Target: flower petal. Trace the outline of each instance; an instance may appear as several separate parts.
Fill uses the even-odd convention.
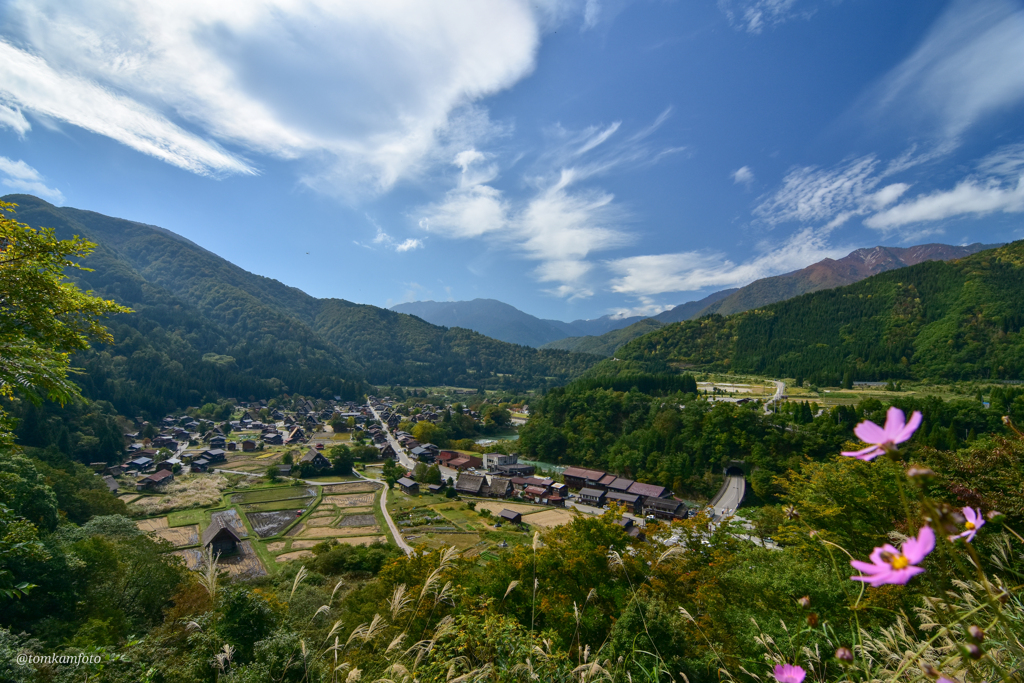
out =
[[[869,575],[877,573],[880,571],[886,571],[889,569],[888,565],[882,564],[881,565],[857,560],[851,560],[850,563],[854,568],[861,572]]]
[[[875,445],[871,445],[859,451],[842,451],[841,455],[867,461],[872,460],[879,455],[883,454],[884,450]]]
[[[885,430],[874,423],[869,421],[863,421],[854,428],[855,435],[863,442],[873,444],[881,444],[887,441]]]
[[[902,545],[902,554],[909,560],[911,564],[917,564],[923,560],[935,547],[935,535],[932,529],[928,526],[924,526],[920,529],[917,539],[910,538]]]
[[[901,443],[909,439],[919,427],[923,418],[919,410],[912,413],[910,420],[907,423],[892,439],[894,443]]]
[[[972,508],[968,506],[962,509],[962,513],[967,521],[977,526],[981,519],[981,515]]]
[[[887,416],[884,430],[887,441],[892,440],[903,430],[906,422],[904,414],[902,410],[894,406],[890,406],[887,412]]]

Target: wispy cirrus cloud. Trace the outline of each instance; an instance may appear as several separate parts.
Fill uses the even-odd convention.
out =
[[[719,0],[718,5],[720,9],[734,28],[758,35],[766,28],[770,28],[796,18],[806,19],[814,15],[815,8],[805,6],[809,3],[801,3],[796,0]]]
[[[452,163],[462,171],[456,184],[441,201],[421,208],[417,213],[418,226],[428,232],[458,239],[487,238],[539,264],[532,272],[536,280],[548,286],[547,293],[572,300],[592,296],[596,290],[587,280],[594,270],[592,255],[630,243],[632,236],[624,226],[630,221],[628,211],[616,203],[613,194],[585,183],[613,170],[651,164],[684,148],[658,148],[647,143],[648,136],[669,117],[668,109],[651,125],[617,143],[613,140],[622,127],[620,122],[573,131],[557,127],[549,131],[550,145],[534,160],[524,179],[533,190],[524,197],[512,197],[496,186],[500,171],[494,157],[472,148],[458,153]]]
[[[761,254],[738,264],[721,253],[697,251],[627,257],[608,262],[609,269],[618,276],[611,281],[612,291],[641,298],[641,305],[651,307],[654,295],[677,292],[694,292],[710,287],[728,287],[748,284],[755,280],[792,271],[825,258],[833,258],[843,256],[850,251],[850,247],[836,247],[829,244],[827,231],[806,228],[794,234],[779,246],[766,243],[760,245]]]
[[[6,157],[0,156],[0,184],[13,191],[33,194],[44,198],[56,204],[63,204],[64,197],[60,190],[46,185],[42,176],[37,170],[21,160],[14,161]]]
[[[952,2],[911,55],[891,71],[863,97],[858,108],[870,111],[874,122],[895,117],[913,126],[915,131],[926,131],[939,138],[954,141],[971,126],[985,117],[1024,100],[1024,22],[1024,9],[1017,3],[1006,0],[958,0]]]
[[[347,2],[270,0],[259,3],[231,0],[212,4],[193,0],[160,5],[142,0],[98,0],[86,4],[60,0],[14,0],[7,5],[0,35],[0,124],[25,134],[31,130],[27,116],[84,128],[189,171],[211,175],[256,172],[259,156],[298,162],[303,181],[321,191],[343,195],[383,192],[430,166],[443,142],[480,134],[473,125],[487,126],[486,116],[471,116],[474,102],[512,85],[532,71],[542,30],[570,13],[584,11],[578,2],[507,0],[424,3],[413,0],[354,0]]]

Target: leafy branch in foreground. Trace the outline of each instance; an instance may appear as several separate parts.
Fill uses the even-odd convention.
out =
[[[111,314],[132,312],[127,308],[82,290],[66,280],[65,269],[87,270],[76,262],[91,253],[96,245],[77,236],[69,240],[57,239],[52,229],[36,229],[17,221],[10,216],[16,205],[0,201],[0,396],[11,397],[16,391],[37,403],[46,398],[63,403],[79,395],[79,388],[68,378],[70,353],[89,348],[89,340],[112,341],[111,335],[100,323],[101,318]],[[0,434],[0,442],[10,442],[10,436],[4,428]]]

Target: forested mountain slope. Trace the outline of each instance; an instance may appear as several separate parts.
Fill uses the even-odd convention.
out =
[[[90,398],[111,400],[122,413],[159,413],[174,406],[196,405],[207,395],[265,396],[287,391],[311,395],[360,394],[363,382],[412,384],[423,383],[524,388],[564,382],[588,368],[596,358],[559,351],[540,351],[501,342],[467,330],[449,330],[408,315],[337,299],[318,299],[272,279],[252,274],[183,238],[161,228],[71,208],[56,207],[29,195],[11,195],[4,199],[19,204],[15,218],[30,225],[55,228],[60,238],[79,234],[99,245],[85,264],[94,271],[73,274],[82,287],[114,299],[136,311],[109,321],[116,343],[75,359],[87,372],[79,380]]]
[[[1024,339],[1020,333],[1024,317],[1017,302],[1024,300],[1024,242],[1017,242],[951,262],[933,261],[876,275],[849,286],[811,293],[780,303],[726,317],[717,315],[670,325],[625,344],[616,354],[621,359],[654,360],[692,366],[778,376],[805,377],[817,383],[837,383],[847,373],[857,380],[922,377],[950,379],[999,378],[1017,379],[1024,375]]]

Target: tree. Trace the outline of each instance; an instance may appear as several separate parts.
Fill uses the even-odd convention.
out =
[[[69,240],[57,240],[53,228],[35,229],[10,218],[17,205],[0,201],[0,396],[11,398],[16,391],[38,404],[44,397],[62,404],[80,395],[80,390],[68,377],[71,353],[88,349],[90,340],[112,342],[112,335],[98,322],[106,315],[132,312],[127,308],[84,292],[67,280],[65,269],[87,270],[75,261],[92,253],[95,245],[77,236]],[[11,436],[5,413],[0,412],[0,442],[11,444]]]
[[[334,473],[338,475],[345,476],[352,474],[352,467],[354,460],[352,452],[347,446],[340,445],[331,448],[329,452],[331,459]]]
[[[267,468],[266,472],[267,478],[272,482],[276,482],[279,477],[279,471],[277,465],[272,465]]]

